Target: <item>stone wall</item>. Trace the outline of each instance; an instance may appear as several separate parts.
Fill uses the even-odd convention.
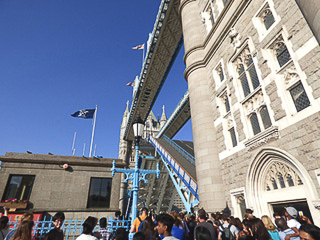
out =
[[[32,189],[30,200],[33,206],[33,211],[56,211],[61,210],[67,212],[90,212],[92,216],[100,212],[113,212],[119,209],[120,174],[116,174],[112,178],[111,169],[113,159],[93,158],[80,157],[47,155],[29,154],[6,153],[6,155],[0,157],[0,161],[2,161],[0,173],[0,182],[3,183],[0,187],[0,196],[3,197],[7,181],[11,174],[20,175],[35,175],[34,183]],[[87,208],[87,204],[90,185],[90,180],[92,177],[107,178],[111,178],[112,182],[110,202],[110,208],[99,209]],[[116,160],[118,167],[122,168],[124,165],[120,160]],[[62,165],[66,163],[70,166],[68,170],[63,170]]]

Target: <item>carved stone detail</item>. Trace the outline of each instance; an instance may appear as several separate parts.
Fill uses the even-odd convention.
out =
[[[300,79],[299,74],[298,74],[296,69],[294,67],[292,68],[286,69],[286,71],[284,73],[284,80],[286,85],[289,85],[290,83],[295,81],[296,80]]]
[[[241,45],[241,37],[240,35],[234,27],[232,28],[231,29],[229,33],[230,42],[233,46],[235,49],[240,47]]]
[[[250,141],[245,142],[245,146],[248,147],[249,147],[249,151],[251,151],[267,143],[275,140],[280,138],[279,137],[278,128],[276,127],[270,127],[265,131],[258,134],[249,140]]]
[[[247,115],[249,115],[256,111],[265,103],[264,100],[263,92],[260,90],[244,103],[244,105],[243,105],[246,111]]]

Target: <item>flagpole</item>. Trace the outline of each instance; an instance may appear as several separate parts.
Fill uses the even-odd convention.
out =
[[[85,144],[84,142],[83,152],[83,156],[85,156]]]
[[[94,121],[93,125],[92,134],[90,148],[89,157],[91,157],[92,151],[93,140],[94,136],[95,128],[96,121],[97,109],[97,105],[96,105],[94,117]]]
[[[145,45],[144,43],[143,50],[142,62],[142,66],[143,68],[144,58],[145,49]]]
[[[76,137],[76,131],[75,131],[73,140],[72,149],[72,155],[74,156],[75,151],[74,150],[75,141]]]

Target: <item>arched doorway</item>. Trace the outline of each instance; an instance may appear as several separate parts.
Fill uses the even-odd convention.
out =
[[[313,202],[319,199],[315,187],[309,174],[301,163],[291,155],[279,149],[273,148],[265,148],[260,151],[252,161],[249,167],[246,181],[247,197],[247,205],[253,208],[257,216],[267,215],[272,216],[274,209],[283,206],[287,206],[291,205],[302,209],[296,209],[312,217],[316,224],[320,224],[320,214],[313,204]]]

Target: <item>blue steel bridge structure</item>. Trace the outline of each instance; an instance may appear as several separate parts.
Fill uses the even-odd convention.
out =
[[[123,139],[127,141],[134,141],[132,126],[133,121],[139,116],[145,121],[150,113],[174,62],[183,44],[182,28],[180,18],[178,12],[179,4],[179,0],[163,0],[160,5],[158,13],[151,36],[148,41],[146,54],[140,75],[136,80],[131,107],[127,117],[127,123]],[[163,169],[168,175],[165,179],[170,178],[171,183],[163,188],[169,188],[174,186],[182,201],[186,210],[190,212],[192,207],[198,204],[199,198],[197,193],[198,189],[193,152],[190,153],[176,143],[172,139],[191,117],[189,101],[189,93],[187,90],[177,104],[176,108],[158,133],[156,137],[150,137],[149,141],[156,151],[155,155],[161,159],[163,165]],[[167,195],[164,189],[159,192],[154,192],[157,196],[159,202]],[[153,176],[149,190],[154,189],[158,191],[161,186],[154,187],[154,181],[156,181]],[[143,195],[147,195],[148,203],[153,196],[150,192]],[[128,210],[131,207],[130,200]],[[160,180],[164,184],[164,179]]]

